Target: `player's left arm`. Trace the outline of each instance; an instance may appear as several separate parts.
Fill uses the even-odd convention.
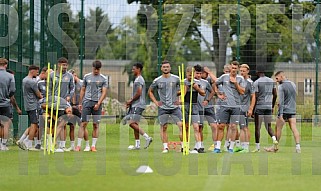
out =
[[[106,98],[107,94],[107,87],[103,87],[102,89],[102,93],[100,98],[97,104],[100,106],[105,98]]]
[[[193,87],[201,96],[205,96],[206,94],[205,90],[200,87],[199,84],[195,83],[194,82]]]
[[[242,95],[245,93],[245,83],[243,77],[240,82],[240,83],[236,81],[235,83],[234,83],[236,88],[238,92]]]
[[[131,105],[133,101],[135,101],[139,99],[142,94],[142,86],[140,83],[140,85],[137,89],[137,90],[134,95],[127,103],[127,105]]]
[[[67,102],[73,101],[71,100],[73,96],[75,91],[75,87],[74,78],[71,74],[70,76],[71,76],[69,83],[69,93],[66,98]]]
[[[18,114],[21,115],[22,113],[22,112],[16,101],[15,97],[13,96],[11,96],[10,99],[10,101],[15,108]]]

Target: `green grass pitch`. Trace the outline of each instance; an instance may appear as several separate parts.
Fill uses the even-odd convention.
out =
[[[11,190],[34,191],[39,190],[43,191],[74,190],[144,190],[148,191],[165,190],[230,190],[234,189],[238,191],[261,190],[320,190],[321,168],[321,127],[313,127],[312,123],[297,124],[300,130],[302,154],[294,153],[295,147],[292,134],[288,127],[283,129],[283,135],[278,153],[269,153],[265,152],[244,154],[238,153],[230,154],[226,153],[214,154],[209,151],[203,154],[184,156],[172,149],[168,154],[161,154],[162,145],[159,134],[159,126],[153,122],[149,124],[145,121],[141,125],[155,140],[147,150],[127,151],[128,144],[134,144],[133,131],[126,126],[115,124],[101,123],[100,136],[98,142],[97,153],[74,152],[53,154],[44,156],[42,152],[28,152],[20,150],[17,146],[10,146],[10,152],[0,152],[0,191]],[[136,174],[136,169],[141,165],[148,165],[155,171],[150,174]],[[263,126],[261,133],[261,147],[270,146],[271,142]],[[172,141],[178,141],[178,131],[176,126],[170,126],[168,131]],[[207,132],[210,128],[205,128],[205,142],[207,149],[212,143],[210,136]],[[254,130],[251,125],[251,140],[250,149],[254,149]],[[191,148],[195,145],[192,137]],[[143,147],[145,143],[142,137],[141,142]]]

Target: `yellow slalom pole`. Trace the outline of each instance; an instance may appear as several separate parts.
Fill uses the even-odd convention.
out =
[[[183,102],[182,106],[183,124],[183,141],[184,139],[183,144],[183,155],[186,155],[187,149],[187,144],[186,129],[186,125],[185,114],[186,116],[185,109],[185,91],[186,93],[185,86],[185,82],[184,84],[185,76],[184,78],[185,74],[185,68],[183,63],[182,65],[182,92],[183,90],[182,95],[182,104]]]
[[[183,119],[181,120],[183,120],[182,125],[183,125],[182,129],[183,133],[182,131],[183,141],[183,145],[181,145],[183,149],[183,155],[185,155],[185,150],[186,140],[187,142],[186,137],[186,133],[185,116],[185,109],[184,104],[185,88],[183,72],[184,68],[183,63],[181,67],[179,65],[179,69],[180,85],[180,89],[181,93],[180,98],[181,96],[181,101],[182,105],[181,106]]]
[[[191,126],[193,125],[191,125],[192,109],[192,98],[194,78],[194,68],[192,68],[191,84],[190,93],[189,111],[189,117],[188,122],[189,126],[188,133],[187,150],[187,155],[189,154],[190,136]]]
[[[55,93],[55,89],[56,73],[56,65],[54,65],[53,77],[52,88],[51,106],[50,121],[50,128],[49,137],[49,141],[48,141],[50,145],[48,146],[49,150],[48,149],[48,154],[50,154],[51,149],[56,145],[52,145],[52,128],[53,112],[54,103]]]
[[[61,90],[62,74],[62,67],[60,67],[59,72],[58,88],[58,93],[57,98],[58,96],[56,107],[55,123],[54,128],[54,138],[53,142],[54,144],[52,145],[55,145],[56,141],[56,137],[58,120],[58,115],[60,104],[60,98]]]
[[[48,109],[49,93],[49,89],[50,73],[50,63],[48,63],[47,69],[47,73],[46,90],[46,100],[45,104],[46,102],[45,117],[45,123],[44,144],[44,155],[46,155],[47,141],[47,132],[48,134],[47,130],[48,126],[47,120],[48,122]]]

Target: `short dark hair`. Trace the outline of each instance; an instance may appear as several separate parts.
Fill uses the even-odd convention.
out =
[[[171,63],[167,60],[163,60],[165,61],[162,61],[161,65],[165,64],[169,64]]]
[[[4,66],[8,64],[8,60],[4,58],[0,58],[0,66]]]
[[[99,69],[103,66],[102,65],[101,61],[97,60],[96,60],[92,63],[92,67],[94,67],[95,69]]]
[[[139,62],[136,63],[132,66],[136,66],[135,67],[140,69],[141,72],[143,69],[143,64]]]
[[[5,70],[9,73],[14,75],[15,73],[13,70],[9,69]]]
[[[46,66],[42,68],[41,72],[47,72],[48,68]]]
[[[68,59],[64,57],[60,57],[58,60],[58,63],[68,63]]]
[[[72,106],[72,114],[80,118],[81,118],[81,114],[77,106]]]
[[[34,70],[39,70],[39,67],[35,65],[30,65],[28,68],[29,71]]]
[[[235,65],[239,67],[240,65],[241,64],[237,61],[233,61],[229,64],[234,65]]]
[[[275,76],[277,76],[282,73],[284,73],[284,71],[279,71],[275,73]]]
[[[194,66],[195,71],[198,72],[203,72],[204,70],[204,68],[200,65],[198,64]]]

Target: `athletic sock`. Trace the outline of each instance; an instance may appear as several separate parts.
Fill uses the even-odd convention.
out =
[[[37,139],[37,144],[41,145],[42,141]]]
[[[258,150],[260,150],[260,143],[255,143],[257,151]]]
[[[78,138],[77,145],[77,146],[81,147],[82,138]]]
[[[19,142],[23,142],[23,140],[28,136],[24,134],[20,137]]]
[[[71,147],[73,147],[74,149],[75,145],[75,141],[71,141]]]
[[[61,148],[65,148],[65,145],[66,141],[61,141],[60,146],[61,144]]]
[[[229,146],[230,142],[227,140],[225,140],[224,148],[227,148]]]
[[[204,144],[205,143],[201,142],[200,148],[204,148]]]
[[[92,138],[92,147],[95,147],[96,145],[96,141],[97,143],[98,138]]]
[[[146,141],[149,137],[148,134],[144,133],[143,136],[145,139]]]
[[[216,143],[217,143],[215,146],[216,149],[220,149],[221,147],[221,141],[217,141]]]
[[[197,143],[199,142],[195,142],[194,148],[198,149],[197,148]]]
[[[240,140],[235,140],[235,145],[236,147],[240,147],[241,145]]]
[[[34,145],[37,145],[37,139],[38,141],[37,137],[34,137]]]
[[[243,148],[248,150],[249,148],[249,142],[244,142],[244,147]]]
[[[195,148],[200,149],[201,147],[201,142],[197,142],[197,147]]]
[[[29,135],[27,135],[23,141],[26,142],[29,140]]]
[[[86,147],[89,147],[89,140],[84,142],[86,143]]]
[[[28,140],[27,145],[28,150],[29,149],[32,148],[32,140]]]
[[[168,143],[163,143],[164,150],[167,149],[168,149]]]
[[[2,144],[5,145],[6,145],[7,141],[7,139],[2,139]]]
[[[235,141],[230,141],[229,149],[234,149]]]
[[[297,143],[296,145],[296,149],[302,149],[300,147],[300,143]]]
[[[275,141],[276,141],[276,137],[274,136],[272,136],[272,140]]]
[[[217,145],[217,141],[215,141],[213,142],[214,146]]]
[[[135,146],[136,148],[140,148],[140,140],[138,139],[136,140],[135,141]]]

